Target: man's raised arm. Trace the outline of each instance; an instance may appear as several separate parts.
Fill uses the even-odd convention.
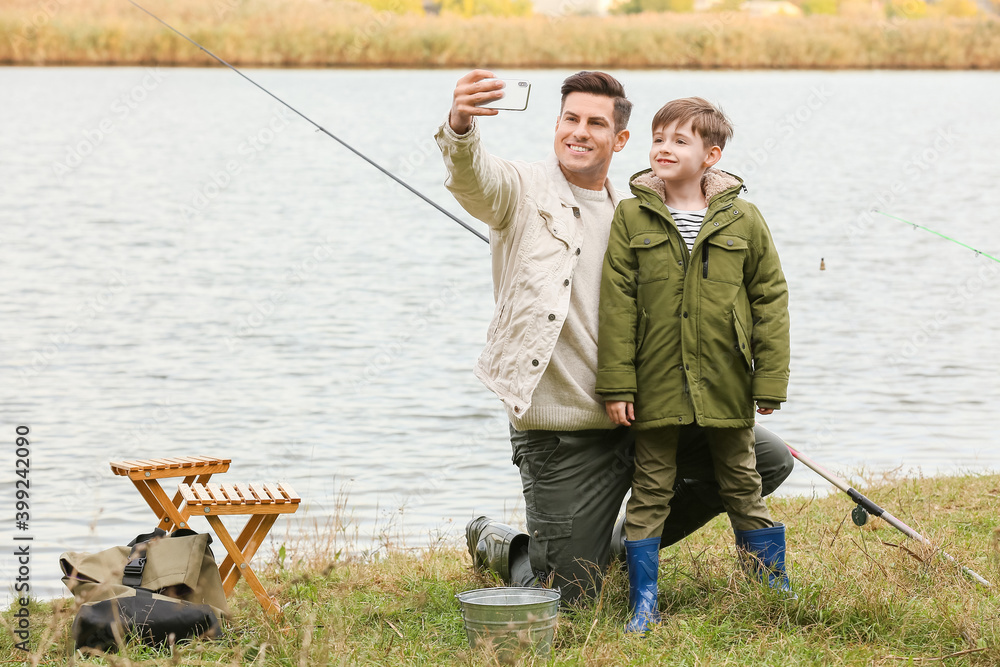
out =
[[[478,129],[474,120],[476,116],[492,116],[499,112],[495,109],[484,108],[478,105],[502,98],[502,85],[490,71],[474,70],[459,79],[454,92],[452,105],[447,122],[443,124],[435,136],[449,173],[445,185],[467,212],[496,230],[503,230],[513,221],[517,204],[521,200],[522,186],[517,170],[509,162],[490,156],[482,146]]]

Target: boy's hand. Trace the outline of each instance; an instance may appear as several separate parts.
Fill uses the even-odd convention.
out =
[[[757,413],[761,415],[769,415],[773,413],[775,409],[771,408],[766,408],[758,407],[757,409]]]
[[[632,402],[620,401],[608,401],[605,405],[608,416],[616,425],[629,426],[635,420],[634,413],[634,407]]]

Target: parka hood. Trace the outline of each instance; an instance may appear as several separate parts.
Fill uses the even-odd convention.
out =
[[[707,170],[702,180],[702,189],[708,201],[719,195],[735,188],[737,195],[743,186],[743,180],[735,175],[715,168]],[[654,191],[665,204],[666,194],[666,185],[661,179],[653,174],[652,169],[648,169],[633,176],[630,182],[633,192],[637,196],[641,196],[634,190],[638,185]]]

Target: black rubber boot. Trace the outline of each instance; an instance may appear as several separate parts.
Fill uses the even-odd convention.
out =
[[[495,573],[506,585],[521,586],[533,586],[536,578],[530,565],[527,546],[530,538],[527,534],[485,516],[480,516],[470,521],[466,527],[467,545],[475,567]]]

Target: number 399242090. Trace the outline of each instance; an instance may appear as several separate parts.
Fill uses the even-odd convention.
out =
[[[15,521],[24,522],[29,521],[30,497],[29,491],[30,485],[30,443],[27,436],[31,430],[26,426],[18,426],[16,430],[17,436],[15,442],[15,474],[18,479],[15,480],[15,508],[16,512]]]

